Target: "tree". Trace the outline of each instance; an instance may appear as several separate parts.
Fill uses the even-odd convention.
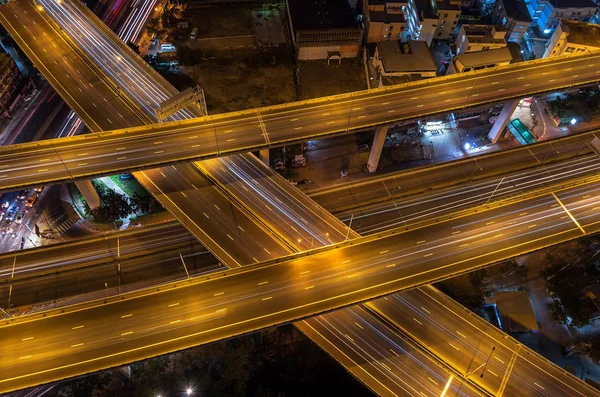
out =
[[[557,97],[557,99],[548,102],[548,108],[551,114],[565,120],[577,119],[583,121],[589,121],[600,112],[600,95],[597,90],[587,89],[574,94],[569,94]]]

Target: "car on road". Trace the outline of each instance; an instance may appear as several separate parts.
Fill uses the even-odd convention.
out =
[[[13,208],[14,209],[9,209],[7,213],[6,218],[7,222],[12,222],[14,219],[16,215],[17,210]]]
[[[1,234],[3,237],[8,234],[10,233],[10,227],[7,226],[3,228],[2,227]]]
[[[23,219],[27,212],[26,210],[21,210],[16,217],[15,223],[16,222],[17,224],[21,224],[23,220]]]
[[[35,203],[38,197],[38,194],[32,194],[34,195],[30,196],[26,203],[26,207],[27,207],[31,208]]]
[[[45,186],[40,186],[42,187],[36,187],[35,190],[37,193],[41,193],[43,191],[44,187]]]
[[[17,198],[20,200],[25,200],[29,191],[29,189],[22,189],[18,194]]]

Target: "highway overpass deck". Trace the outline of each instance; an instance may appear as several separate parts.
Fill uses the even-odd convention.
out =
[[[397,334],[388,326],[359,306],[354,306],[345,310],[325,314],[295,323],[298,328],[331,355],[356,377],[364,383],[379,396],[420,396],[424,395],[441,396],[447,387],[446,396],[484,396],[430,357],[424,354],[421,349]]]
[[[106,78],[76,50],[64,35],[60,34],[36,8],[33,1],[22,0],[9,3],[0,9],[0,22],[23,51],[65,101],[81,118],[85,125],[93,131],[99,131],[144,124],[145,120],[122,93]]]
[[[598,183],[544,196],[400,234],[395,234],[360,244],[356,243],[278,264],[251,266],[237,270],[231,270],[220,276],[180,283],[175,287],[159,287],[141,293],[65,309],[63,313],[46,312],[43,318],[34,316],[25,321],[8,320],[0,330],[4,353],[0,365],[6,377],[0,381],[0,390],[4,391],[112,366],[298,319],[467,271],[481,266],[585,235],[596,233],[600,227],[600,215],[594,209],[600,199]],[[22,341],[24,335],[31,335],[35,341]],[[86,331],[76,333],[81,325]]]
[[[462,306],[432,287],[423,287],[369,302],[364,306],[393,326],[417,345],[468,378],[469,383],[476,384],[490,395],[523,396],[600,396],[599,391],[541,356]],[[407,317],[413,321],[406,321]]]
[[[159,166],[175,162],[195,160],[244,152],[340,133],[348,133],[377,125],[394,123],[399,120],[448,111],[483,101],[495,102],[511,97],[519,97],[569,86],[594,82],[600,79],[600,55],[560,57],[517,64],[486,71],[454,75],[413,83],[302,102],[174,122],[41,142],[1,148],[0,165],[6,164],[18,156],[23,166],[17,167],[5,166],[5,175],[0,181],[0,188],[9,189],[121,172]],[[42,167],[34,160],[37,155],[47,156],[48,162]]]

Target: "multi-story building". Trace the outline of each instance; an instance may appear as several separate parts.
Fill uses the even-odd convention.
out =
[[[357,56],[363,39],[363,30],[347,0],[286,0],[292,40],[296,51],[296,56],[298,60],[351,58]]]
[[[505,31],[497,31],[495,27],[491,25],[466,25],[462,24],[456,36],[455,44],[457,49],[457,54],[489,50],[506,47],[507,43],[505,39]]]
[[[363,14],[366,33],[366,43],[373,43],[386,40],[391,40],[406,39],[405,34],[410,35],[410,28],[406,27],[414,23],[415,15],[410,15],[415,13],[414,6],[412,0],[403,1],[393,0],[364,0],[363,5]]]
[[[452,37],[460,16],[460,1],[453,0],[364,0],[362,10],[366,33],[366,43],[374,43],[387,40],[417,40],[426,41],[430,46],[432,39],[448,39]]]
[[[13,59],[8,55],[4,53],[0,53],[0,110],[5,118],[8,114],[7,112],[11,110],[19,94],[22,79],[19,71]]]
[[[506,40],[512,42],[521,43],[527,32],[530,26],[532,19],[529,13],[526,2],[525,0],[496,0],[492,7],[490,15],[494,24],[501,26],[506,30]]]
[[[551,57],[569,54],[579,54],[600,51],[600,26],[594,24],[565,20],[561,20],[546,44],[546,49],[543,57]]]
[[[435,39],[448,40],[453,39],[461,13],[460,1],[454,0],[430,0],[425,2],[431,7],[431,12],[437,13],[438,19],[438,25],[435,34]],[[421,8],[425,10],[425,7]]]
[[[543,33],[550,33],[558,26],[559,20],[564,19],[586,22],[596,15],[597,7],[593,0],[529,0],[527,3],[529,13],[533,21]]]
[[[492,50],[460,54],[451,61],[448,69],[447,74],[461,73],[476,70],[480,70],[500,66],[507,65],[514,61],[511,51],[508,47],[501,48]]]

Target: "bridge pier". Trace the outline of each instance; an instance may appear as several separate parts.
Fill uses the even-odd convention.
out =
[[[270,167],[270,160],[269,153],[269,149],[267,148],[268,149],[263,149],[259,151],[259,159],[268,167]]]
[[[77,187],[84,197],[89,207],[92,209],[98,208],[100,205],[100,198],[98,193],[92,184],[90,180],[86,180],[84,181],[76,181],[75,183]]]
[[[498,118],[492,127],[488,135],[488,137],[492,143],[496,143],[509,122],[512,115],[516,109],[519,103],[518,99],[505,103],[505,104]]]
[[[379,163],[380,158],[385,142],[386,137],[390,126],[381,126],[377,128],[373,141],[367,165],[368,172],[373,173],[377,170]]]

